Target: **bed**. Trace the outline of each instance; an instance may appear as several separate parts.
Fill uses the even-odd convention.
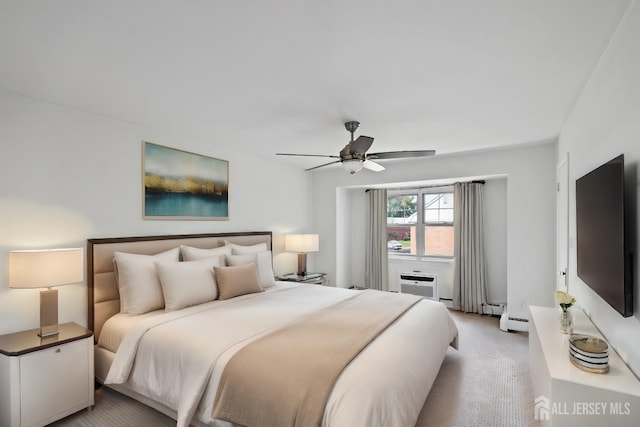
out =
[[[406,298],[398,294],[370,291],[366,294],[356,290],[275,281],[257,291],[234,296],[222,295],[236,276],[222,275],[254,267],[254,275],[262,281],[265,263],[271,264],[272,234],[268,232],[233,233],[90,239],[87,245],[88,281],[88,324],[95,334],[95,369],[97,381],[160,411],[176,420],[178,426],[197,425],[232,426],[232,419],[213,416],[221,413],[219,399],[231,377],[232,367],[248,350],[268,346],[263,340],[310,322],[307,318],[322,317],[330,323],[343,318],[329,310],[370,297],[380,299],[392,307],[391,298]],[[457,329],[446,308],[436,301],[417,299],[414,301],[402,300],[405,305],[361,350],[356,350],[330,385],[316,424],[327,426],[413,426],[438,372],[448,347],[457,345]],[[123,288],[122,302],[117,277],[126,277],[126,265],[118,256],[147,256],[172,253],[181,246],[196,251],[215,251],[232,247],[241,253],[225,256],[231,263],[252,256],[255,262],[234,267],[215,267],[218,289],[217,298],[206,297],[201,303],[178,303],[183,297],[166,288],[162,308],[150,306],[133,315],[136,299]],[[260,407],[250,399],[272,398],[287,387],[277,382],[287,374],[276,374],[276,364],[267,357],[280,357],[295,365],[299,359],[296,347],[279,344],[278,356],[266,355],[252,371],[239,372],[246,387],[240,393],[247,408]],[[188,265],[183,261],[177,266],[164,259],[154,263],[163,280]],[[360,318],[379,317],[375,314],[358,315],[353,321],[343,319],[341,325],[363,323]],[[279,404],[267,403],[279,417],[285,411]],[[261,248],[260,255],[245,255],[245,248]],[[362,313],[354,309],[342,309],[346,316]],[[153,299],[146,295],[136,303],[144,305]],[[189,268],[209,261],[189,260]],[[184,289],[191,289],[187,280],[183,280]],[[129,313],[121,313],[121,305],[128,308]],[[274,425],[280,425],[282,421],[270,421]],[[309,341],[314,345],[322,339]]]

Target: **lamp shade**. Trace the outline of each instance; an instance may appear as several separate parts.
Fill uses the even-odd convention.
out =
[[[302,253],[315,252],[319,252],[319,234],[290,234],[285,236],[285,247],[286,251]]]
[[[69,249],[37,250],[11,251],[9,255],[9,286],[13,288],[37,288],[57,286],[75,283],[83,281],[83,248],[71,248]]]

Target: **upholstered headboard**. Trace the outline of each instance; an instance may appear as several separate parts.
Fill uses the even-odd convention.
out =
[[[235,233],[176,235],[133,237],[110,238],[88,239],[87,244],[88,324],[88,328],[94,331],[94,338],[97,343],[103,325],[110,317],[120,312],[120,298],[114,270],[113,253],[117,251],[122,252],[152,255],[183,245],[201,248],[211,248],[223,246],[225,240],[234,243],[244,245],[251,245],[265,242],[270,251],[272,247],[272,232],[240,232]]]

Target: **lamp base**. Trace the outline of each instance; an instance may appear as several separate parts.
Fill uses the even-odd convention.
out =
[[[306,263],[307,258],[307,254],[305,253],[298,253],[298,268],[297,275],[300,276],[306,276],[307,272]]]
[[[41,327],[39,332],[37,334],[39,337],[44,338],[48,338],[50,337],[59,335],[58,327],[57,323],[56,325],[47,326],[45,327]]]
[[[58,291],[55,289],[50,289],[48,290],[44,290],[40,292],[40,330],[37,335],[44,338],[58,335]]]

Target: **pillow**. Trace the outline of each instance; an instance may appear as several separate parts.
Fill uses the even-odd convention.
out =
[[[233,253],[231,247],[225,246],[214,248],[208,249],[204,249],[192,247],[181,245],[180,250],[184,261],[193,261],[207,258],[216,257],[220,257],[224,258],[225,255]],[[221,259],[220,265],[224,265],[224,259]]]
[[[253,245],[247,246],[240,245],[225,241],[225,246],[231,247],[232,253],[233,255],[244,254],[263,252],[268,251],[268,247],[267,247],[266,243],[261,243]]]
[[[226,255],[226,263],[230,266],[236,266],[245,265],[252,262],[256,263],[260,286],[265,289],[276,285],[272,266],[271,255],[271,251],[266,251],[262,252],[239,255]]]
[[[201,260],[182,262],[168,262],[156,261],[155,264],[163,291],[165,310],[168,311],[177,310],[186,307],[214,300],[217,296],[217,285],[214,278],[213,267],[220,267],[219,257],[210,257]]]
[[[122,313],[141,314],[164,307],[162,290],[154,262],[159,261],[166,261],[179,262],[179,247],[156,255],[146,255],[114,252],[114,257],[117,268],[118,284],[120,296]]]
[[[226,300],[238,296],[253,293],[261,292],[263,291],[259,284],[257,271],[255,262],[240,266],[214,267],[214,270],[218,286],[219,300]]]

